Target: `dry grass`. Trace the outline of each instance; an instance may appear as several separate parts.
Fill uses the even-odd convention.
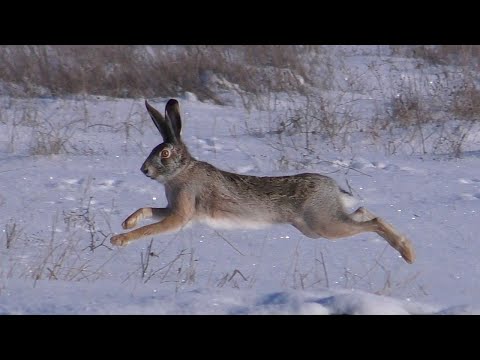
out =
[[[410,57],[420,59],[425,61],[431,65],[479,65],[480,57],[480,45],[395,45],[390,47],[394,55]]]
[[[452,118],[465,123],[476,122],[480,117],[480,92],[476,84],[480,47],[453,45],[431,46],[391,46],[393,53],[434,65],[417,67],[415,77],[387,82],[375,74],[375,66],[364,72],[357,72],[345,64],[345,56],[325,46],[280,45],[192,46],[86,46],[0,46],[0,88],[16,96],[61,96],[73,94],[99,94],[120,97],[168,97],[182,95],[186,92],[194,93],[199,99],[224,104],[232,98],[223,94],[238,94],[247,109],[260,108],[268,111],[271,119],[268,131],[279,136],[276,146],[303,149],[311,153],[320,151],[314,144],[322,143],[337,151],[350,146],[351,134],[361,130],[377,144],[384,144],[386,153],[393,154],[410,144],[411,153],[448,152],[461,155],[466,135],[465,131],[453,131],[443,124]],[[85,152],[93,153],[93,149],[82,149],[75,142],[75,132],[79,129],[85,131],[90,126],[107,126],[103,124],[89,124],[89,115],[85,106],[84,125],[80,119],[54,127],[36,107],[25,107],[20,114],[9,115],[0,111],[0,124],[10,124],[7,151],[16,152],[20,126],[31,126],[34,135],[28,154],[39,155]],[[133,106],[120,125],[104,130],[123,131],[128,144],[136,151],[142,145],[135,142],[135,134],[142,133],[143,121],[149,121],[143,110]],[[354,104],[353,94],[368,94],[374,87],[377,92],[383,92],[383,101],[378,103],[378,112],[370,117],[370,124],[357,125],[366,118]],[[279,99],[294,98],[293,94],[301,94],[307,99],[304,105],[291,100],[291,107],[281,116],[275,107]],[[425,94],[425,86],[432,78],[432,70],[439,80],[429,94]],[[399,69],[393,69],[391,78],[398,77]],[[2,80],[14,85],[5,90]],[[379,84],[371,85],[376,75]]]
[[[23,230],[22,226],[18,225],[16,221],[11,219],[5,226],[4,232],[5,236],[5,248],[7,249],[11,249],[18,239],[22,237],[24,231]]]
[[[177,96],[187,91],[194,93],[202,100],[211,100],[217,103],[222,103],[215,92],[222,88],[229,90],[237,88],[250,93],[257,94],[268,91],[285,91],[300,90],[307,79],[307,73],[302,56],[307,49],[301,46],[279,45],[219,46],[151,46],[115,45],[104,46],[82,45],[26,46],[0,46],[0,80],[10,84],[7,91],[13,96],[61,96],[73,94],[89,94],[136,98],[141,97],[158,97]]]
[[[477,88],[472,80],[468,79],[461,84],[458,88],[454,89],[451,95],[452,99],[451,104],[449,110],[453,114],[458,118],[463,119],[469,121],[480,121],[480,89]]]

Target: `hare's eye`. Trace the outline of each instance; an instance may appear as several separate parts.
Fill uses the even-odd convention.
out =
[[[167,149],[163,149],[161,152],[161,158],[169,158],[171,154],[169,150]]]

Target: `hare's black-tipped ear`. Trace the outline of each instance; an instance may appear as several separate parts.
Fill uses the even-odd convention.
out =
[[[172,143],[176,143],[176,137],[170,121],[167,121],[159,111],[154,108],[145,100],[145,105],[149,114],[155,125],[161,134],[165,142]]]
[[[165,109],[165,115],[166,119],[170,122],[172,128],[177,139],[180,139],[181,135],[182,125],[180,113],[180,110],[178,101],[174,99],[170,99],[167,103]]]

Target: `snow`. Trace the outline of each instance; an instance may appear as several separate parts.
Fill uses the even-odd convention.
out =
[[[290,290],[274,291],[266,291],[227,289],[209,289],[205,288],[175,292],[170,289],[158,289],[153,284],[133,285],[112,286],[112,282],[100,280],[90,284],[78,283],[74,286],[64,281],[47,281],[40,283],[33,289],[18,282],[8,283],[9,290],[2,291],[2,301],[0,305],[0,314],[166,314],[300,314],[318,315],[339,314],[364,314],[398,315],[446,313],[453,310],[453,313],[467,312],[478,313],[480,308],[443,309],[423,304],[417,304],[358,291],[337,290],[301,291]],[[31,300],[34,293],[36,301]]]
[[[198,222],[176,233],[142,239],[120,249],[110,245],[109,236],[123,231],[121,224],[125,218],[140,207],[162,207],[166,205],[163,186],[141,174],[140,166],[161,137],[148,116],[142,99],[115,99],[103,97],[20,99],[1,96],[0,142],[0,314],[442,314],[480,314],[480,249],[477,218],[480,212],[480,148],[477,133],[471,132],[461,159],[439,154],[411,152],[408,144],[399,144],[395,154],[386,153],[353,132],[346,147],[336,149],[320,138],[314,139],[314,151],[308,151],[297,141],[301,135],[294,132],[281,138],[268,125],[291,105],[285,99],[271,109],[247,110],[238,105],[222,106],[200,102],[194,94],[189,93],[179,99],[183,118],[183,138],[194,156],[225,170],[261,176],[293,174],[306,171],[328,174],[342,186],[351,188],[360,205],[384,218],[412,240],[417,256],[415,264],[409,265],[382,239],[372,232],[334,241],[307,238],[291,226],[281,225],[260,229],[214,229]],[[358,105],[367,116],[375,91],[367,93],[372,80],[364,78],[366,94]],[[44,154],[36,150],[56,139],[66,140],[58,154]],[[361,74],[371,58],[362,54],[351,57]],[[168,98],[148,99],[157,109],[162,110]],[[405,60],[383,56],[375,59],[379,62],[388,58],[399,68]],[[401,72],[414,78],[413,68],[407,63]],[[389,77],[381,71],[382,82]]]

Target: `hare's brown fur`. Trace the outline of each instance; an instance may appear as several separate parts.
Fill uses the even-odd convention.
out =
[[[145,218],[158,218],[158,222],[112,237],[111,242],[116,245],[125,245],[134,240],[156,234],[176,231],[193,221],[200,221],[214,227],[233,228],[258,228],[274,224],[291,224],[306,236],[312,238],[336,239],[366,232],[375,232],[386,240],[407,262],[412,263],[415,257],[411,242],[384,220],[377,217],[363,207],[350,214],[345,210],[345,199],[350,195],[339,187],[332,178],[314,173],[306,173],[289,176],[265,177],[242,175],[221,170],[208,163],[197,160],[191,156],[181,138],[181,120],[178,102],[172,98],[166,105],[165,117],[146,102],[147,109],[165,142],[157,146],[145,161],[141,169],[147,176],[164,184],[168,208],[141,208],[129,216],[122,224],[124,229],[130,229],[136,226],[139,221]]]

